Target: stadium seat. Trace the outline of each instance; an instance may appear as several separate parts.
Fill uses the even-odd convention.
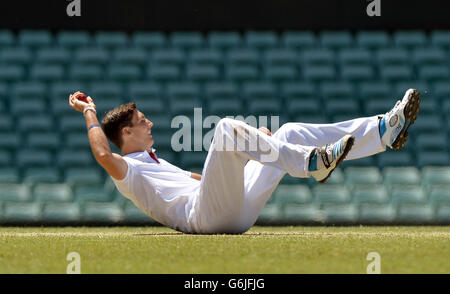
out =
[[[97,31],[94,35],[94,41],[97,46],[109,49],[114,48],[125,47],[129,45],[128,35],[124,32],[118,31]]]
[[[16,163],[18,167],[30,167],[37,166],[41,167],[46,166],[50,166],[52,162],[52,159],[51,152],[47,150],[27,149],[21,149],[16,152]]]
[[[86,168],[74,167],[70,167],[65,170],[64,182],[70,185],[74,188],[81,186],[99,186],[103,183],[103,179],[102,175],[98,169],[91,167]]]
[[[142,73],[140,67],[136,65],[130,64],[120,64],[122,65],[115,64],[117,65],[112,65],[108,68],[106,72],[109,79],[120,82],[127,82],[141,79],[142,77]]]
[[[18,46],[20,47],[16,47],[4,48],[4,49],[0,51],[0,59],[4,65],[28,65],[32,60],[32,52],[33,51],[28,48]]]
[[[245,45],[249,47],[250,48],[255,48],[259,50],[263,50],[275,47],[278,45],[278,38],[277,34],[273,31],[248,31],[244,33],[244,39]]]
[[[361,30],[363,31],[358,31],[356,34],[356,44],[361,47],[370,49],[385,48],[390,46],[391,41],[390,37],[388,33],[384,31],[367,31]]]
[[[180,80],[181,76],[181,72],[178,66],[174,65],[158,65],[154,64],[156,65],[150,66],[147,70],[148,79],[149,78],[157,82],[161,82],[163,83],[168,82],[172,82]]]
[[[104,71],[101,65],[91,64],[87,61],[85,65],[77,64],[72,64],[68,70],[68,74],[70,78],[76,81],[81,82],[89,82],[97,80],[101,80],[103,77]]]
[[[161,32],[136,31],[134,32],[133,32],[131,37],[131,41],[134,46],[140,47],[146,49],[146,50],[161,49],[166,46],[168,42],[165,34]]]
[[[416,142],[415,146],[419,152],[426,151],[445,151],[449,149],[447,144],[447,140],[445,132],[435,132],[433,133],[421,133],[417,134],[416,138]]]
[[[256,81],[259,77],[259,71],[257,67],[253,65],[230,65],[226,67],[225,72],[225,76],[228,81],[237,82],[241,83],[251,81]]]
[[[18,82],[13,84],[11,88],[11,98],[17,99],[16,98],[22,99],[25,98],[44,99],[47,98],[47,89],[44,83],[34,81],[32,82]]]
[[[341,68],[340,75],[343,80],[348,81],[355,82],[353,83],[370,81],[374,80],[375,74],[374,70],[372,69],[374,68],[369,65],[343,65]]]
[[[21,138],[19,134],[14,132],[3,132],[1,133],[0,134],[0,148],[3,149],[14,151],[21,145]]]
[[[272,66],[268,65],[264,67],[264,75],[263,73],[264,78],[270,81],[277,83],[281,83],[293,81],[298,79],[298,72],[296,67],[287,65],[281,66]]]
[[[312,48],[312,47],[316,46],[317,42],[316,37],[314,33],[309,31],[286,31],[282,34],[281,38],[281,42],[285,47],[290,48],[295,50],[302,49]]]
[[[383,48],[376,51],[376,61],[380,64],[380,68],[383,68],[384,66],[391,65],[406,65],[410,63],[410,57],[407,50],[402,48]]]
[[[9,223],[29,223],[36,222],[41,220],[42,208],[42,204],[34,202],[26,203],[8,203],[10,202],[4,204],[4,211],[3,220]]]
[[[18,167],[0,167],[0,183],[18,183],[22,180],[21,179]]]
[[[181,154],[180,163],[183,169],[187,170],[191,170],[193,168],[203,168],[207,155],[207,152],[201,151],[203,152],[184,152]]]
[[[169,49],[157,49],[152,52],[150,56],[151,61],[150,66],[151,68],[151,65],[164,65],[179,66],[185,63],[186,58],[185,54],[181,49],[177,48],[171,48]]]
[[[248,114],[250,115],[259,116],[263,116],[270,117],[279,116],[283,109],[278,98],[267,98],[262,100],[251,98],[247,103]]]
[[[345,182],[350,188],[354,185],[367,184],[380,184],[382,181],[382,175],[377,167],[349,167],[345,169]]]
[[[77,48],[84,47],[85,47],[91,44],[91,37],[88,31],[69,31],[63,30],[56,33],[56,44],[61,47],[71,49],[77,47]]]
[[[413,50],[412,57],[413,60],[415,64],[420,66],[423,65],[436,65],[445,64],[447,61],[446,55],[445,51],[438,47],[430,47],[426,48],[420,48]]]
[[[76,49],[74,59],[75,57],[75,63],[78,65],[83,66],[90,65],[90,66],[94,65],[98,65],[102,66],[108,63],[110,59],[110,55],[107,50],[106,48],[96,47],[82,47],[78,49]]]
[[[50,223],[68,223],[79,222],[81,219],[81,211],[79,205],[76,203],[49,203],[44,206],[43,213],[42,217],[43,221]]]
[[[353,198],[351,202],[359,204],[383,204],[389,202],[389,197],[388,192],[386,188],[383,184],[354,184],[352,191]]]
[[[220,76],[220,72],[217,66],[213,65],[203,65],[191,64],[187,64],[186,67],[186,79],[190,81],[205,83],[205,82],[209,82],[218,80]]]
[[[429,187],[429,203],[435,207],[436,208],[441,207],[441,206],[450,204],[450,187],[449,182],[447,182],[443,184],[437,184]]]
[[[45,65],[49,64],[64,65],[70,62],[71,56],[71,52],[68,50],[64,48],[51,47],[49,48],[43,48],[37,51],[36,56],[36,61],[40,64],[45,64]]]
[[[430,223],[434,221],[434,211],[430,204],[401,204],[398,210],[397,218],[396,220],[403,223],[425,224]]]
[[[450,165],[450,156],[448,152],[449,151],[422,151],[424,152],[419,152],[417,155],[417,164],[419,167],[430,166],[441,166]]]
[[[424,187],[429,188],[433,186],[434,185],[446,184],[450,184],[450,167],[448,167],[426,166],[422,168],[422,183]]]
[[[18,117],[18,123],[15,129],[21,132],[24,133],[39,131],[45,132],[54,129],[54,125],[52,117],[47,114],[48,115],[42,114],[38,114],[40,115],[36,115],[22,116]],[[67,105],[67,100],[66,102],[66,107]],[[79,121],[79,117],[78,115],[78,119]]]
[[[325,215],[317,206],[312,204],[300,205],[290,205],[285,207],[283,211],[282,220],[283,224],[310,224],[323,223],[325,220]]]
[[[308,65],[303,67],[303,77],[308,81],[318,82],[329,81],[334,81],[336,78],[336,71],[334,67],[335,66],[327,65]]]
[[[396,46],[407,48],[411,48],[422,47],[426,45],[427,43],[427,38],[425,32],[421,31],[397,31],[393,33],[393,41]]]
[[[70,146],[71,148],[85,150],[89,150],[90,146],[89,140],[87,134],[86,136],[86,131],[78,131],[74,132],[70,132],[66,134],[65,135],[64,146]]]
[[[396,167],[390,166],[392,167],[385,167],[382,172],[383,174],[383,183],[389,187],[392,185],[412,185],[419,184],[421,180],[421,176],[419,171],[416,167],[412,166],[406,167]]]
[[[44,100],[31,98],[17,98],[11,101],[10,102],[10,110],[12,114],[16,115],[20,113],[21,115],[30,114],[37,114],[44,113],[46,108],[46,104]]]
[[[390,194],[392,202],[395,205],[406,203],[416,203],[423,204],[427,202],[427,195],[420,185],[416,184],[411,184],[407,185],[403,184],[391,184],[391,190]]]
[[[228,115],[235,115],[241,112],[242,112],[243,106],[242,100],[240,98],[236,98],[218,99],[210,98],[208,102],[208,110],[210,115],[216,115],[220,117],[222,117]]]
[[[259,53],[258,53],[256,49],[250,48],[241,48],[237,49],[231,49],[226,56],[226,61],[228,65],[233,66],[258,66],[261,58]]]
[[[390,84],[385,82],[378,81],[376,82],[361,82],[359,89],[359,96],[362,101],[376,101],[380,99],[388,101],[393,101],[392,88]]]
[[[2,191],[0,195],[0,202],[5,202],[9,201],[14,202],[26,202],[30,201],[32,196],[30,186],[26,184],[20,183],[3,183],[3,181],[0,185],[0,190]]]
[[[302,98],[292,98],[288,100],[286,109],[291,116],[294,117],[301,115],[318,115],[320,114],[322,109],[320,101],[316,99]],[[300,121],[303,122],[305,121]]]
[[[442,99],[449,98],[450,96],[450,84],[447,80],[446,82],[436,82],[434,88],[434,93],[437,97],[438,98]]]
[[[39,202],[68,202],[72,201],[72,190],[68,185],[59,183],[57,184],[47,184],[37,183],[33,189],[33,197],[34,201]]]
[[[435,46],[446,49],[450,48],[450,31],[439,30],[435,30],[430,33],[430,40],[432,45]]]
[[[330,49],[326,48],[321,48],[323,49],[308,49],[303,51],[300,57],[304,65],[333,65],[335,62],[335,56],[334,52]]]
[[[212,48],[223,50],[228,50],[233,48],[237,48],[241,46],[243,41],[242,42],[242,37],[238,32],[226,31],[212,31],[208,33],[207,38],[208,45]]]
[[[445,223],[447,224],[450,220],[450,205],[444,205],[439,207],[438,206],[436,213],[436,221],[442,223],[440,222]]]
[[[203,49],[199,49],[193,50],[189,53],[188,58],[188,59],[191,64],[202,65],[222,66],[223,64],[223,53],[219,50],[218,50],[211,48],[207,49],[205,48]]]
[[[202,34],[200,32],[188,31],[176,31],[169,34],[169,41],[172,46],[176,48],[186,49],[190,49],[201,48],[204,44],[205,41]]]
[[[344,204],[350,202],[351,196],[349,192],[345,186],[337,184],[328,184],[326,185],[319,185],[314,187],[313,189],[314,201],[318,204]]]
[[[123,220],[123,212],[121,208],[117,204],[111,203],[104,203],[88,202],[83,206],[82,215],[82,220],[86,222],[97,223],[115,223],[119,222]]]
[[[60,142],[59,133],[57,132],[29,132],[26,136],[26,143],[22,146],[24,147],[32,149],[44,150],[55,151],[59,148],[61,144]]]
[[[371,51],[365,48],[360,48],[355,47],[351,48],[348,48],[340,50],[337,56],[338,60],[338,62],[342,65],[362,65],[371,66],[373,61],[373,57]]]
[[[45,47],[51,46],[53,42],[53,38],[51,32],[47,30],[22,30],[18,32],[17,39],[18,43],[23,46],[28,47],[34,48]]]
[[[170,98],[170,110],[173,115],[185,115],[192,116],[194,112],[194,108],[201,108],[202,106],[202,101],[198,98],[185,98],[178,97],[174,98]]]
[[[264,63],[267,65],[274,65],[279,66],[294,65],[298,64],[299,58],[299,57],[296,51],[292,49],[285,48],[281,49],[277,48],[278,49],[270,49],[264,52],[263,57]]]
[[[425,65],[419,68],[418,77],[422,80],[431,82],[444,81],[448,80],[450,77],[450,71],[447,65]]]
[[[383,168],[387,166],[392,167],[396,166],[403,167],[414,165],[416,163],[413,159],[412,153],[405,150],[405,151],[395,151],[386,150],[388,151],[378,154],[375,156],[378,163],[378,168]]]
[[[60,117],[59,120],[58,127],[60,132],[63,133],[71,132],[75,131],[78,132],[82,132],[86,130],[86,125],[80,118],[78,113],[72,113]],[[66,101],[66,105],[67,107],[67,103]],[[55,111],[55,113],[59,113],[57,112]]]
[[[328,204],[323,206],[323,211],[325,215],[327,224],[340,223],[338,224],[347,223],[353,223],[357,221],[359,213],[356,205],[350,204]]]
[[[295,98],[299,98],[304,99],[317,100],[319,97],[318,92],[316,87],[313,83],[303,82],[295,83],[297,82],[287,82],[289,83],[284,83],[281,87],[281,92],[285,99],[289,100]]]
[[[207,83],[205,86],[205,91],[207,99],[223,100],[228,99],[239,98],[240,93],[236,84],[235,83],[227,82],[210,82],[212,83]]]
[[[24,169],[23,182],[32,185],[39,183],[59,183],[61,179],[60,174],[60,173],[56,168],[52,167],[47,167],[43,166],[45,167],[32,167],[26,168]]]
[[[326,101],[325,106],[327,114],[332,118],[333,122],[338,122],[343,120],[335,120],[336,116],[345,115],[350,118],[354,118],[358,117],[360,113],[359,106],[356,100],[349,98],[344,99],[342,98],[333,98],[335,99],[330,99]]]
[[[283,212],[280,206],[276,204],[272,204],[268,203],[264,207],[260,213],[257,220],[257,223],[261,225],[268,225],[279,224],[283,218]]]
[[[282,185],[282,184],[278,186],[269,200],[270,203],[277,203],[282,206],[288,206],[292,204],[304,204],[308,203],[312,201],[312,193],[307,185]]]
[[[322,95],[325,99],[354,99],[354,88],[352,83],[346,82],[325,82],[320,85],[320,91]]]
[[[13,163],[12,160],[12,152],[10,151],[0,150],[0,166],[9,166]]]
[[[145,65],[148,61],[148,55],[144,48],[137,47],[135,48],[125,48],[127,49],[120,48],[116,49],[113,54],[113,59],[116,65],[136,65],[140,66]]]
[[[319,41],[321,45],[328,48],[337,49],[347,48],[353,46],[353,38],[350,32],[348,31],[322,31],[319,35]]]
[[[365,223],[386,224],[391,222],[395,219],[397,214],[395,209],[392,205],[388,204],[363,204],[360,208],[359,221]]]
[[[12,45],[15,43],[15,36],[12,32],[11,30],[0,30],[0,48],[13,46]]]
[[[139,100],[147,100],[151,101],[155,99],[161,99],[162,95],[162,92],[161,85],[157,83],[149,82],[131,82],[129,85],[128,89],[129,93],[129,99],[132,100],[134,99]]]
[[[22,65],[5,65],[1,67],[0,68],[0,82],[14,82],[23,80],[25,76],[25,71]]]
[[[129,200],[126,205],[123,211],[125,221],[133,223],[146,224],[154,224],[157,222],[143,212],[138,208],[131,202]]]
[[[65,82],[57,81],[59,82],[55,82],[51,83],[50,90],[50,94],[46,95],[50,95],[52,103],[58,101],[64,101],[65,103],[66,108],[67,106],[67,102],[69,95],[79,90],[86,91],[87,87],[84,83],[77,82],[75,81]],[[70,72],[69,75],[70,77]]]
[[[387,65],[380,68],[380,75],[381,79],[388,81],[395,82],[401,81],[410,80],[413,78],[413,72],[411,67],[407,65]]]
[[[75,188],[74,193],[74,201],[81,204],[88,202],[109,202],[112,200],[110,192],[105,190],[102,186],[97,186],[93,187],[89,186],[80,186]]]
[[[67,148],[65,148],[57,153],[56,160],[57,166],[63,169],[70,167],[86,167],[91,166],[94,162],[93,156],[91,151],[85,150],[71,149],[71,145]]]

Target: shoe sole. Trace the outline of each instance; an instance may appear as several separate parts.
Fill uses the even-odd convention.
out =
[[[415,120],[417,119],[420,108],[420,93],[415,89],[410,93],[409,100],[406,105],[404,111],[405,121],[405,125],[392,145],[392,149],[397,150],[402,149],[405,145],[408,138],[408,130],[411,125],[414,124]],[[406,123],[409,121],[409,124]]]
[[[348,140],[342,156],[340,157],[336,163],[336,166],[331,170],[327,176],[327,177],[322,180],[318,181],[321,183],[325,183],[332,173],[340,164],[346,157],[353,146],[355,139],[353,136],[348,139]]]

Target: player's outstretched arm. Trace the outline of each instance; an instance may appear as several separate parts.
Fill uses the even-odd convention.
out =
[[[202,177],[202,175],[197,173],[191,172],[191,178],[195,179],[200,181]]]
[[[85,96],[82,92],[77,92],[69,96],[69,103],[72,108],[84,114],[86,121],[87,130],[91,149],[96,160],[107,172],[111,176],[115,179],[120,180],[126,176],[128,166],[125,160],[118,154],[112,153],[109,144],[96,116],[95,104],[92,98],[89,97],[84,101],[79,100],[79,98]]]

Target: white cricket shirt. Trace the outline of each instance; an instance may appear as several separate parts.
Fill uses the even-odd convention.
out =
[[[158,222],[173,229],[188,232],[193,230],[192,222],[194,217],[193,209],[193,203],[199,194],[200,186],[200,181],[191,178],[191,172],[183,170],[171,164],[163,159],[157,157],[159,164],[151,158],[148,152],[136,152],[122,156],[128,165],[127,173],[124,179],[118,180],[111,177],[117,188],[122,195],[129,199],[140,209],[145,213]],[[152,148],[153,153],[156,150]]]

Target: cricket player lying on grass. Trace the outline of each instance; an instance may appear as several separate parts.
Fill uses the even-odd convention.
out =
[[[84,113],[91,149],[96,160],[112,178],[119,191],[145,213],[158,222],[173,229],[187,233],[244,233],[255,223],[262,209],[282,178],[287,173],[294,177],[306,178],[311,176],[320,182],[325,182],[332,172],[344,159],[349,160],[373,155],[385,151],[387,146],[393,149],[401,149],[407,140],[409,127],[416,120],[419,110],[420,99],[418,90],[409,89],[401,100],[386,114],[329,124],[285,123],[272,135],[267,128],[257,129],[241,121],[224,118],[217,123],[209,151],[201,175],[183,170],[156,156],[152,147],[154,140],[150,132],[154,124],[139,111],[134,103],[121,105],[106,113],[100,125],[96,115],[95,104],[91,97],[87,97],[86,103],[77,99],[86,96],[79,91],[69,96],[71,108]],[[121,150],[122,155],[112,153],[107,138]]]

